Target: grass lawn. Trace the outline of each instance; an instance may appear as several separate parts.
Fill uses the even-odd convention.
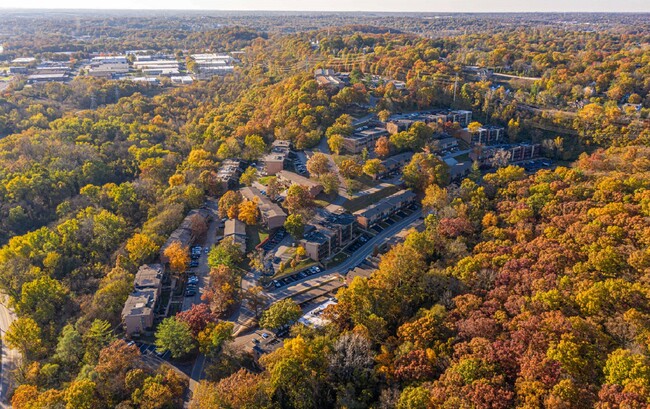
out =
[[[343,205],[344,208],[352,213],[356,211],[367,207],[372,204],[377,202],[386,197],[387,197],[400,190],[399,186],[390,186],[383,189],[368,195],[366,195],[350,200],[346,201]]]
[[[280,279],[286,276],[290,275],[294,273],[318,264],[318,263],[308,257],[300,262],[294,267],[287,267],[282,273],[278,273],[273,276],[272,279]]]
[[[348,259],[349,255],[342,251],[337,254],[326,264],[326,268],[330,268],[335,266],[343,262],[347,259]]]
[[[257,245],[268,238],[269,234],[265,229],[257,225],[249,226],[247,224],[246,228],[247,238],[248,236],[247,243],[247,252],[253,251]]]
[[[270,179],[274,177],[275,176],[263,176],[265,177],[260,177],[257,181],[263,185],[267,186]]]
[[[331,203],[325,200],[315,199],[312,201],[314,202],[316,206],[323,208],[329,205]]]

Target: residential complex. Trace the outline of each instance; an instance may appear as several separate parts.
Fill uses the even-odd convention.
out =
[[[328,258],[335,254],[337,251],[352,241],[353,236],[355,218],[351,215],[346,213],[332,213],[321,209],[306,228],[306,233],[300,243],[305,249],[308,256],[315,261],[320,261]]]
[[[166,263],[169,261],[164,252],[172,243],[177,242],[185,247],[189,247],[195,242],[198,237],[197,225],[209,222],[212,219],[209,211],[205,209],[195,209],[190,211],[181,224],[168,238],[166,242],[160,249],[160,258],[162,262]]]
[[[402,190],[364,209],[359,210],[353,213],[358,223],[365,228],[369,228],[389,217],[403,208],[415,203],[416,199],[416,194],[409,190]]]
[[[316,196],[323,191],[323,187],[320,183],[307,178],[290,171],[283,170],[277,173],[277,177],[280,182],[290,186],[294,184],[300,185],[307,188],[312,197]]]
[[[155,308],[161,292],[164,269],[163,265],[159,264],[148,264],[140,267],[135,277],[134,284],[134,290],[128,297],[121,314],[122,321],[125,331],[128,336],[141,335],[147,330],[153,327],[155,315]]]
[[[389,135],[389,132],[384,128],[378,126],[372,127],[366,127],[364,126],[351,135],[343,138],[342,146],[345,151],[351,153],[356,154],[360,153],[365,149],[373,151],[377,140],[381,137]]]
[[[267,196],[262,194],[259,190],[254,187],[245,187],[240,190],[242,196],[248,200],[254,200],[256,197],[258,201],[258,206],[263,224],[270,230],[282,227],[286,219],[287,215],[279,205],[270,200]]]
[[[491,145],[500,144],[505,142],[505,130],[503,127],[491,125],[484,125],[479,128],[477,132],[471,133],[468,128],[463,129],[458,132],[458,137],[470,145]]]
[[[232,238],[234,243],[238,245],[243,252],[245,252],[246,248],[247,237],[246,232],[246,227],[244,223],[239,220],[235,219],[229,219],[225,222],[224,233],[224,239],[228,238]]]
[[[232,189],[236,187],[239,182],[239,178],[242,173],[242,168],[243,162],[237,159],[227,159],[222,162],[220,167],[217,173],[217,178],[222,182],[224,189]]]

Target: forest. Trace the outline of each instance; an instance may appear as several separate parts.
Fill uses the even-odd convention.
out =
[[[28,55],[48,59],[63,51],[73,51],[72,60],[94,53],[147,48],[173,53],[180,59],[194,50],[244,51],[235,73],[183,86],[156,86],[80,76],[66,83],[28,84],[18,79],[1,92],[0,101],[0,289],[18,316],[1,340],[22,355],[10,404],[15,408],[181,408],[186,401],[194,409],[235,408],[646,408],[650,403],[650,25],[646,16],[572,15],[571,24],[552,15],[458,15],[435,24],[430,18],[407,16],[288,16],[282,15],[162,16],[84,15],[74,17],[85,24],[69,25],[69,16],[7,14],[6,21],[25,23],[0,32],[1,62]],[[361,109],[377,115],[447,107],[470,110],[478,121],[505,126],[510,142],[531,141],[542,144],[544,156],[556,160],[559,166],[530,173],[515,164],[484,173],[474,171],[457,183],[405,168],[404,179],[415,190],[424,212],[424,226],[382,255],[377,269],[367,278],[357,277],[335,295],[338,302],[323,313],[330,323],[321,329],[294,324],[281,347],[257,360],[232,345],[231,329],[218,304],[233,303],[237,295],[180,314],[161,325],[171,338],[182,332],[191,348],[212,357],[205,377],[188,396],[188,380],[168,366],[152,368],[142,362],[140,350],[120,334],[120,314],[139,265],[156,260],[161,247],[191,209],[200,208],[208,197],[231,199],[217,180],[219,165],[228,158],[259,160],[276,140],[290,141],[297,151],[314,148],[324,138],[352,133],[349,112]],[[235,264],[226,245],[209,254],[214,276],[236,286]],[[319,87],[312,70],[329,67],[349,72],[352,85],[341,90]],[[429,130],[391,137],[390,150],[422,149]],[[347,162],[349,174],[373,173],[370,161],[357,155]],[[478,79],[467,67],[488,68],[493,75]],[[293,315],[293,306],[279,303],[274,312]],[[405,82],[403,91],[384,78]]]

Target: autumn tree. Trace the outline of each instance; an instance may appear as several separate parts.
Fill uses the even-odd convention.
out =
[[[187,324],[190,328],[194,336],[197,336],[199,332],[205,329],[206,326],[211,323],[216,322],[216,317],[215,317],[207,304],[194,304],[189,310],[183,311],[176,314],[176,319]]]
[[[189,249],[187,246],[183,246],[179,241],[173,241],[164,251],[164,255],[168,260],[169,265],[172,271],[178,274],[187,270],[190,262]]]
[[[323,153],[317,152],[312,155],[306,162],[306,166],[311,175],[319,176],[328,172],[330,168],[330,161],[328,157]]]
[[[264,312],[260,320],[260,327],[276,330],[288,326],[298,320],[298,318],[303,314],[300,308],[292,299],[284,299],[275,303]]]
[[[244,200],[239,206],[239,213],[238,218],[242,221],[248,225],[255,225],[259,216],[258,201],[260,200],[256,197],[254,197],[253,200]]]
[[[311,195],[306,187],[297,184],[293,184],[288,189],[286,198],[283,204],[286,207],[290,214],[302,213],[309,209],[313,204]]]
[[[18,350],[27,359],[32,360],[38,357],[43,351],[42,331],[36,322],[30,318],[26,317],[24,318],[19,318],[11,323],[7,331],[4,335],[3,339],[10,348]]]
[[[390,146],[388,137],[382,136],[376,142],[374,150],[376,154],[380,157],[384,158],[388,156],[390,153]]]
[[[340,153],[343,146],[344,139],[342,135],[338,134],[334,134],[334,135],[329,136],[327,141],[329,146],[330,150],[338,155]]]
[[[223,314],[237,301],[238,297],[241,277],[234,268],[224,264],[220,264],[210,270],[210,282],[202,298],[209,303],[211,310],[218,314]]]
[[[277,177],[270,177],[267,183],[267,188],[266,192],[268,197],[272,200],[276,200],[282,189],[281,183],[278,181]]]
[[[447,165],[434,155],[423,153],[416,153],[411,160],[403,169],[403,178],[407,185],[423,192],[429,185],[435,183],[442,186],[448,184],[449,174]]]
[[[93,381],[86,379],[80,379],[71,383],[65,391],[65,396],[66,408],[91,409],[95,407],[99,404],[96,394],[97,385]]]
[[[217,354],[225,343],[234,339],[233,335],[234,323],[227,321],[221,321],[217,323],[211,322],[202,331],[198,333],[197,339],[201,353],[210,356]]]
[[[132,238],[127,241],[126,249],[129,254],[129,257],[135,264],[140,265],[151,261],[158,251],[160,246],[158,244],[160,238],[156,236],[151,237],[141,233],[135,233]]]
[[[248,306],[254,311],[256,319],[259,318],[260,312],[266,304],[268,300],[264,293],[264,289],[260,286],[254,286],[249,288],[245,291],[243,295],[243,299],[247,302]]]
[[[341,162],[339,167],[339,171],[345,178],[352,179],[361,176],[363,171],[362,167],[356,160],[352,159],[346,159]]]
[[[296,214],[290,214],[285,221],[284,226],[285,230],[294,238],[294,241],[298,241],[302,239],[304,232],[305,225],[303,216],[300,214],[294,213]]]
[[[363,167],[363,172],[369,176],[373,177],[375,180],[379,174],[385,170],[385,168],[380,159],[369,159]]]
[[[218,203],[218,211],[219,217],[223,218],[227,217],[232,219],[237,217],[239,206],[243,200],[243,198],[239,192],[235,191],[229,190],[221,197]]]

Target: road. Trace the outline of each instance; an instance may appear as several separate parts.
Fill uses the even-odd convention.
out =
[[[20,354],[15,350],[9,349],[3,341],[2,344],[2,360],[0,374],[0,409],[11,408],[11,406],[7,400],[8,394],[10,393],[13,386],[13,371],[17,368],[20,361]],[[0,330],[4,336],[5,333],[11,324],[16,318],[15,314],[9,309],[6,306],[8,300],[6,296],[2,295],[0,299]]]
[[[337,273],[344,274],[361,262],[372,253],[376,246],[380,245],[386,240],[405,228],[417,221],[421,215],[421,211],[419,208],[410,215],[388,227],[370,239],[347,259],[338,265],[320,273],[295,282],[291,285],[271,292],[267,294],[272,302],[274,302],[291,297],[297,293],[316,286],[331,279],[331,275]]]
[[[199,304],[204,302],[201,298],[209,282],[209,276],[210,268],[207,261],[208,257],[203,250],[199,261],[199,265],[195,270],[199,281],[197,287],[197,292],[193,297],[184,297],[182,309],[184,311],[189,309],[195,304]],[[212,213],[212,221],[209,223],[205,241],[203,245],[205,247],[212,248],[216,242],[216,237],[217,227],[220,221],[218,214],[218,202],[213,199],[207,199],[207,207]],[[205,363],[205,356],[201,353],[196,359],[190,375],[189,387],[191,392],[202,377]]]
[[[295,282],[288,286],[279,289],[275,289],[267,292],[268,301],[267,306],[280,300],[291,297],[301,292],[318,286],[333,279],[333,275],[337,273],[344,274],[361,262],[369,255],[373,253],[374,248],[403,229],[414,223],[421,215],[421,210],[419,209],[405,218],[395,223],[373,237],[350,256],[350,257],[340,264],[329,269]],[[235,315],[229,319],[235,323],[235,329],[234,334],[237,336],[245,331],[251,324],[255,317],[254,311],[250,309],[243,303]]]
[[[182,310],[185,311],[191,308],[195,304],[199,304],[203,302],[201,298],[209,281],[209,276],[210,268],[207,262],[207,256],[203,250],[201,256],[198,260],[200,265],[195,270],[199,281],[197,287],[197,292],[193,297],[184,297]],[[207,199],[207,209],[212,212],[212,216],[213,220],[209,223],[205,242],[202,246],[212,248],[216,242],[216,236],[217,226],[220,220],[218,216],[218,202],[213,199]]]

